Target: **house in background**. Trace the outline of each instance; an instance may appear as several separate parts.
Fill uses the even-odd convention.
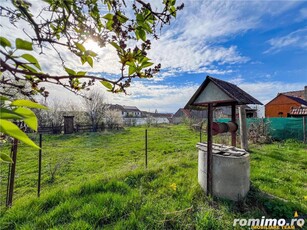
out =
[[[304,90],[294,91],[286,92],[281,93],[288,96],[290,96],[302,99],[306,101],[307,101],[307,85],[306,87],[305,85]]]
[[[305,86],[304,90],[280,93],[273,99],[265,105],[265,117],[287,117],[291,116],[291,110],[294,108],[307,107],[307,86]]]
[[[129,106],[114,104],[110,104],[106,107],[110,110],[118,111],[121,115],[125,125],[130,126],[142,125],[157,124],[167,124],[171,123],[173,114],[171,113],[158,113],[157,110],[154,113],[140,110],[135,106]]]
[[[120,111],[123,117],[123,118],[130,117],[142,117],[142,112],[135,106],[129,106],[114,104],[116,105],[111,104],[107,107],[111,110],[116,110]]]
[[[185,119],[190,119],[194,121],[196,123],[203,121],[204,119],[208,117],[208,115],[207,110],[192,110],[180,108],[174,115],[172,119],[172,123],[177,124],[181,123],[185,121]]]
[[[224,106],[225,107],[216,107],[214,110],[214,117],[217,118],[231,118],[231,107],[227,106],[228,107]],[[246,117],[249,118],[257,118],[257,108],[252,108],[246,105],[244,105],[246,112]],[[239,115],[238,108],[236,108],[236,116],[238,119]]]
[[[123,112],[123,116],[126,117],[142,117],[142,112],[135,106],[124,106],[126,105],[122,106],[124,110]]]
[[[143,116],[147,118],[149,118],[153,119],[153,122],[159,120],[160,120],[162,124],[162,121],[164,120],[163,124],[164,123],[170,123],[172,122],[173,114],[171,113],[158,113],[157,111],[153,113],[154,112],[141,111]]]

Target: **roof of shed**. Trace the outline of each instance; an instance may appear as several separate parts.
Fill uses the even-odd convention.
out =
[[[143,115],[147,116],[158,117],[163,118],[161,117],[166,118],[172,118],[173,116],[173,114],[171,113],[159,113],[153,112],[141,111]]]
[[[307,107],[302,107],[300,108],[292,108],[290,111],[290,115],[297,116],[307,116]]]
[[[186,109],[189,108],[194,108],[200,105],[194,103],[199,96],[205,89],[210,82],[214,83],[218,88],[229,96],[233,101],[231,102],[224,102],[216,103],[216,106],[229,105],[234,103],[235,104],[241,105],[248,104],[261,104],[262,106],[262,103],[241,89],[237,86],[231,83],[218,79],[208,76],[207,76],[205,80],[192,97],[189,101],[185,107]]]

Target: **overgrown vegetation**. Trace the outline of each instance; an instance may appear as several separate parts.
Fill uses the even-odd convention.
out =
[[[255,121],[250,124],[248,132],[249,140],[253,142],[255,145],[256,143],[263,144],[267,144],[272,143],[272,137],[270,134],[270,121],[265,121],[264,119],[260,120],[260,119]]]
[[[99,228],[110,229],[232,229],[233,218],[259,218],[263,216],[281,218],[292,218],[295,210],[300,214],[307,213],[306,197],[306,145],[295,142],[289,142],[252,147],[251,164],[251,172],[252,188],[247,198],[242,202],[237,203],[218,199],[208,198],[200,188],[197,181],[197,152],[195,145],[199,139],[199,133],[183,126],[148,127],[148,169],[144,169],[144,127],[132,127],[122,131],[103,133],[92,133],[80,135],[66,135],[44,136],[43,149],[43,173],[42,194],[40,198],[36,198],[37,163],[37,153],[31,148],[23,146],[19,153],[22,158],[17,165],[16,194],[13,208],[6,210],[2,205],[0,223],[1,229],[95,229]],[[51,182],[48,164],[54,165],[62,161]],[[7,175],[6,166],[0,165],[2,179]],[[1,200],[5,194],[4,180],[1,180]]]

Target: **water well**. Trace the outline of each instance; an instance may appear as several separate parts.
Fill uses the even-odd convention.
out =
[[[250,186],[250,157],[249,153],[242,149],[236,148],[235,147],[217,144],[213,144],[212,147],[212,195],[218,197],[224,198],[232,200],[237,201],[245,197],[249,190]],[[198,181],[203,190],[207,192],[207,143],[198,143],[196,147],[198,148]]]
[[[259,101],[235,85],[218,79],[207,76],[207,77],[191,98],[184,109],[189,109],[208,110],[207,129],[207,143],[197,143],[198,153],[198,181],[201,187],[207,194],[236,201],[240,200],[246,196],[250,188],[250,162],[249,153],[243,149],[236,148],[236,132],[238,128],[236,121],[236,106],[239,106],[240,120],[240,129],[241,147],[247,149],[246,126],[246,117],[241,105],[252,104],[262,104]],[[231,106],[231,122],[227,123],[223,123],[213,122],[213,109],[222,106]],[[227,146],[218,144],[214,144],[212,136],[226,132],[231,132],[231,146]]]

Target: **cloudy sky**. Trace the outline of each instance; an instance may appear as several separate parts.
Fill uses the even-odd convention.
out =
[[[189,0],[182,0],[185,4],[184,9],[178,13],[176,20],[172,21],[171,25],[161,31],[160,39],[152,42],[152,49],[149,54],[153,61],[161,63],[163,71],[154,78],[149,80],[136,80],[128,91],[129,95],[117,95],[109,93],[105,93],[108,102],[126,105],[134,105],[143,110],[166,112],[175,112],[179,108],[184,106],[207,75],[234,83],[252,95],[265,104],[280,92],[296,90],[302,90],[307,83],[307,1],[279,1],[259,0],[255,1]],[[115,50],[110,46],[98,51],[100,58],[91,71],[94,75],[109,76],[118,72],[118,67]],[[60,73],[60,64],[50,63],[51,57],[56,54],[51,52],[40,56],[43,68],[51,73]],[[51,98],[56,98],[62,100],[69,99],[77,101],[81,99],[60,88],[51,88]],[[4,26],[1,30],[2,35],[13,37],[8,23],[4,21]],[[68,58],[70,67],[79,66],[78,60]],[[31,1],[34,6],[40,1]],[[17,30],[21,31],[22,25]],[[100,90],[104,91],[102,85]]]

